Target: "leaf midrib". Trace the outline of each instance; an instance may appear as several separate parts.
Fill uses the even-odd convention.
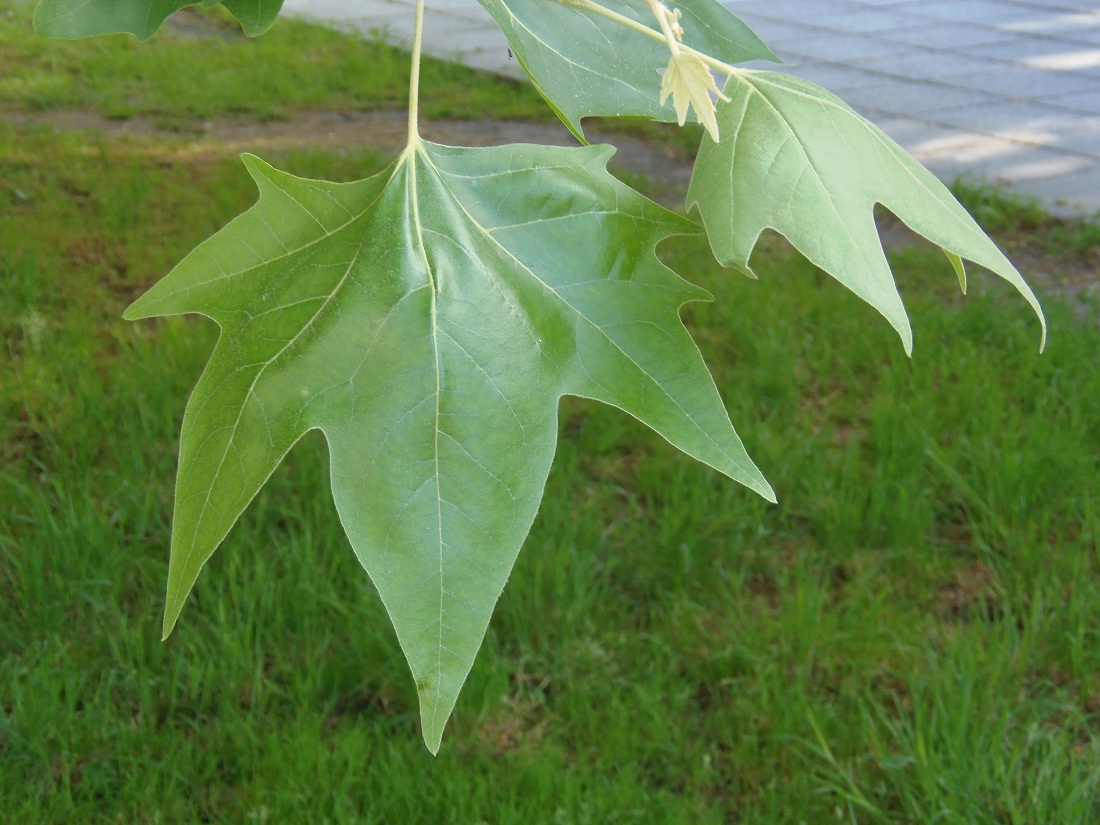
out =
[[[438,312],[438,283],[426,249],[419,213],[419,198],[415,154],[425,154],[418,140],[410,149],[415,146],[416,152],[408,151],[404,157],[409,169],[408,182],[408,194],[418,247],[429,281],[431,334],[435,372],[435,404],[433,433],[434,475],[436,494],[436,505],[438,546],[439,611],[436,671],[434,680],[435,698],[432,704],[432,719],[430,727],[433,738],[438,734],[438,718],[442,695],[442,663],[445,583],[441,477],[440,472],[440,447],[441,375]]]
[[[726,458],[730,465],[742,469],[739,462],[725,450],[723,446],[712,437],[707,428],[703,427],[688,413],[674,396],[667,392],[662,384],[652,376],[627,352],[596,323],[563,297],[556,289],[542,279],[498,240],[493,236],[492,232],[484,227],[471,214],[445,180],[449,173],[437,167],[426,150],[421,149],[421,153],[427,163],[435,172],[440,185],[448,194],[454,203],[480,235],[543,287],[566,307],[593,328],[643,375],[662,391],[665,397],[671,400],[687,421],[712,444],[719,454]],[[704,458],[696,456],[697,459],[723,474],[728,474],[726,470],[716,466]],[[751,472],[745,472],[746,477],[751,477]],[[531,221],[532,226],[540,221]]]

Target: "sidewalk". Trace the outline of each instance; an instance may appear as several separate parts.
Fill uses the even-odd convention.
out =
[[[771,67],[803,76],[831,90],[877,124],[945,181],[962,174],[1004,183],[1019,192],[1036,195],[1056,214],[1100,213],[1100,4],[1095,0],[725,0],[789,66]],[[507,75],[523,76],[502,35],[476,0],[427,0],[424,49],[434,55]],[[393,42],[407,44],[411,39],[413,0],[286,0],[287,12],[369,31],[378,30]]]

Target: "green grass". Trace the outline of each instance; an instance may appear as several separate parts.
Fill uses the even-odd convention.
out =
[[[224,115],[276,120],[291,117],[295,111],[402,109],[406,106],[409,72],[408,54],[376,40],[353,37],[290,19],[280,19],[264,37],[248,40],[227,13],[184,11],[147,45],[126,34],[72,42],[48,40],[31,33],[32,5],[0,0],[0,105],[38,111],[92,107],[109,118],[126,119],[140,115],[153,116],[162,124],[186,129],[198,119]],[[531,85],[486,76],[454,64],[428,58],[422,64],[420,110],[425,118],[470,118],[486,116],[547,121],[553,116]]]
[[[665,244],[663,258],[718,299],[684,311],[748,447],[781,497],[774,507],[681,455],[621,412],[569,398],[561,407],[561,441],[542,510],[507,588],[436,759],[418,737],[415,688],[378,599],[342,535],[328,495],[324,441],[309,437],[293,451],[206,569],[172,639],[159,642],[176,442],[184,401],[214,343],[214,326],[197,318],[127,324],[117,319],[127,303],[213,230],[253,202],[253,185],[236,159],[184,156],[175,143],[0,127],[0,662],[0,805],[5,822],[660,823],[1095,823],[1100,817],[1100,483],[1100,332],[1052,295],[1042,295],[1052,328],[1045,356],[1029,308],[1009,290],[975,272],[966,300],[939,251],[909,247],[892,256],[917,332],[912,361],[885,322],[778,242],[767,242],[755,261],[760,283],[717,269],[697,238]],[[292,152],[268,158],[294,173],[350,180],[379,168],[387,159],[370,152]]]
[[[1100,214],[1072,219],[1054,218],[1037,197],[1025,195],[977,180],[960,178],[951,185],[952,192],[986,229],[1003,233],[1016,233],[1039,241],[1041,247],[1049,251],[1068,251],[1074,253],[1087,253],[1100,247]]]

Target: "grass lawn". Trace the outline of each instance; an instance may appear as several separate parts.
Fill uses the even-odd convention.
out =
[[[1100,820],[1100,338],[1096,311],[1038,288],[1051,324],[1047,354],[1037,355],[1038,323],[1011,288],[975,272],[967,299],[938,249],[904,246],[891,255],[917,334],[912,361],[884,320],[775,239],[756,258],[759,283],[717,268],[699,239],[676,239],[660,249],[666,262],[717,297],[684,311],[747,447],[781,498],[775,507],[675,451],[623,413],[570,398],[562,405],[560,446],[543,505],[435,759],[420,742],[414,684],[377,596],[342,535],[328,494],[325,444],[316,433],[297,446],[208,565],[172,638],[160,642],[177,434],[185,401],[215,341],[214,324],[195,318],[125,324],[121,310],[196,244],[254,201],[252,182],[231,152],[184,152],[186,137],[159,133],[114,137],[18,121],[15,114],[96,110],[112,118],[150,116],[188,136],[197,118],[287,119],[304,110],[399,106],[402,58],[390,49],[284,20],[259,41],[178,33],[143,47],[123,37],[57,45],[28,33],[30,6],[0,0],[0,810],[6,823],[788,823],[1094,823]],[[439,116],[537,116],[531,91],[432,62],[422,102]],[[296,174],[352,180],[378,169],[389,159],[372,151],[274,150],[265,158]],[[1068,267],[1093,254],[1080,231]],[[1066,231],[1029,217],[1028,232]]]

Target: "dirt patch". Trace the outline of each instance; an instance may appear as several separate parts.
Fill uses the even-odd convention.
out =
[[[508,692],[501,698],[501,705],[480,721],[476,731],[476,736],[481,745],[497,756],[536,751],[554,727],[554,721],[546,706],[550,677],[538,677],[520,670],[511,675],[511,684]]]
[[[1083,253],[1060,255],[1051,253],[1032,240],[1023,238],[1012,241],[1008,246],[1009,256],[1020,271],[1036,286],[1051,293],[1072,298],[1078,320],[1100,322],[1100,246]]]
[[[982,561],[976,560],[956,570],[953,579],[940,585],[937,589],[935,613],[943,619],[964,622],[982,619],[989,621],[996,621],[1002,612],[997,600],[998,580],[995,572]]]
[[[407,114],[404,110],[364,112],[344,111],[298,112],[284,119],[264,122],[239,118],[217,117],[194,123],[189,129],[166,128],[148,115],[121,120],[108,118],[91,109],[36,112],[0,111],[0,117],[17,126],[93,133],[105,138],[132,137],[157,141],[133,149],[151,155],[197,160],[207,157],[225,157],[247,151],[259,154],[298,149],[350,150],[367,148],[395,155],[404,148],[407,137]],[[621,135],[588,130],[591,143],[611,143],[617,147],[611,168],[641,177],[655,185],[658,199],[681,200],[690,178],[691,162],[680,150]],[[575,147],[578,141],[563,127],[537,123],[480,119],[422,121],[419,131],[427,140],[448,145],[491,146],[516,142]]]
[[[168,128],[150,116],[139,116],[124,120],[110,119],[91,109],[32,112],[0,110],[0,118],[20,127],[34,127],[96,134],[106,138],[134,137],[140,140],[128,150],[170,162],[194,162],[252,152],[262,155],[300,149],[339,151],[366,149],[395,155],[404,148],[407,137],[407,116],[404,110],[363,112],[347,111],[303,111],[279,120],[263,122],[241,118],[216,117],[181,128]],[[1095,317],[1100,300],[1100,248],[1083,253],[1051,251],[1029,237],[1000,238],[1019,270],[1042,292],[1073,297],[1081,318]],[[681,207],[691,174],[693,158],[675,146],[608,131],[587,130],[591,143],[612,143],[617,150],[609,165],[613,171],[635,177],[651,197],[670,207]],[[541,123],[481,119],[422,121],[419,131],[432,142],[464,146],[489,146],[513,143],[576,146],[578,141],[563,127]],[[890,214],[885,213],[877,219],[884,247],[889,251],[925,241]]]
[[[1034,238],[1020,233],[994,238],[1022,274],[1043,298],[1043,293],[1069,297],[1080,321],[1097,320],[1100,309],[1100,246],[1085,252],[1068,251],[1064,253],[1053,252]],[[930,243],[911,230],[895,216],[885,213],[876,219],[884,247],[888,252],[911,245]]]

